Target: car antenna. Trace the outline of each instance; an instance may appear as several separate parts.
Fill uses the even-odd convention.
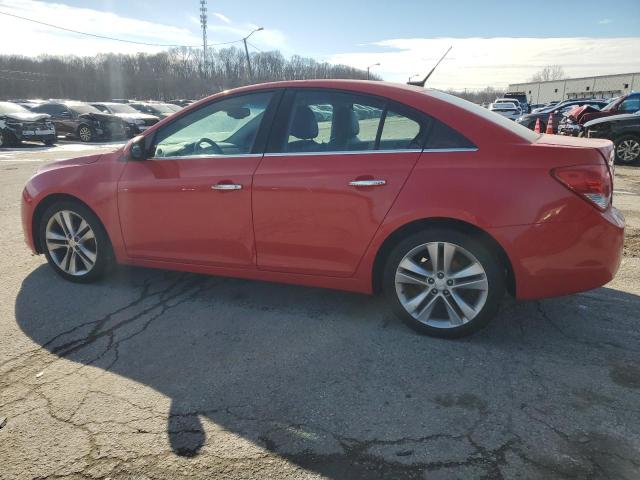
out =
[[[452,48],[452,46],[449,47],[449,48],[439,60],[431,70],[422,80],[412,81],[407,82],[408,85],[416,86],[420,87],[424,87],[427,81],[441,62],[447,55]]]

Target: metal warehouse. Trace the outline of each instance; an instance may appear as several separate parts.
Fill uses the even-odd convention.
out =
[[[598,98],[611,98],[627,93],[640,90],[640,73],[630,73],[626,74],[620,74],[548,81],[510,84],[508,88],[508,92],[525,92],[530,103],[543,103],[568,99],[593,97]]]

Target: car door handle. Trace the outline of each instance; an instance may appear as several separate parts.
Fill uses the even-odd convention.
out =
[[[363,187],[382,186],[386,184],[386,180],[380,179],[371,179],[369,180],[358,180],[350,181],[348,185],[350,186],[359,187]]]
[[[217,184],[210,187],[214,190],[230,191],[234,190],[238,190],[242,189],[242,185],[238,184],[232,184],[220,183],[222,184]]]

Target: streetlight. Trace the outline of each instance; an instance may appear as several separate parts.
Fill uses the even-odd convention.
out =
[[[265,29],[262,27],[258,27],[258,28],[252,31],[246,36],[241,40],[243,40],[246,57],[247,64],[248,66],[249,76],[252,81],[253,78],[253,74],[251,65],[250,58],[247,46],[247,40],[252,34]]]
[[[408,79],[409,83],[410,82],[412,78],[422,75],[420,74],[413,74],[415,75],[411,75]]]
[[[380,63],[376,63],[367,67],[367,80],[371,79],[370,78],[370,68],[377,66],[380,66]]]

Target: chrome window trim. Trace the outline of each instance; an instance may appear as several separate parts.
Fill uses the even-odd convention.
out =
[[[347,151],[333,151],[311,152],[288,152],[266,153],[263,155],[266,157],[296,156],[315,156],[338,155],[384,154],[413,153],[445,153],[468,152],[474,152],[479,149],[476,147],[464,147],[462,148],[444,148],[422,149],[406,149],[384,150],[369,150]],[[148,160],[178,160],[201,159],[232,158],[251,158],[262,157],[263,153],[256,153],[252,154],[232,154],[226,155],[214,154],[185,156],[165,157],[149,157]]]
[[[406,153],[444,153],[467,152],[473,152],[479,149],[476,147],[464,147],[462,148],[445,148],[423,149],[407,149],[385,150],[369,150],[347,151],[333,151],[311,152],[283,152],[265,153],[264,157],[296,156],[315,156],[338,155],[371,154],[383,154]]]
[[[473,152],[478,151],[478,147],[460,147],[458,148],[436,148],[428,149],[428,148],[423,150],[423,153],[444,153],[467,152]]]
[[[282,156],[315,156],[338,155],[345,155],[380,154],[403,153],[418,153],[422,152],[422,149],[399,149],[395,150],[373,150],[341,151],[332,151],[310,152],[287,152],[265,153],[265,156],[277,157]]]
[[[198,159],[235,158],[252,158],[261,157],[264,155],[261,153],[255,153],[253,154],[230,154],[226,155],[214,154],[208,154],[185,156],[163,157],[150,157],[146,160],[183,160]]]

